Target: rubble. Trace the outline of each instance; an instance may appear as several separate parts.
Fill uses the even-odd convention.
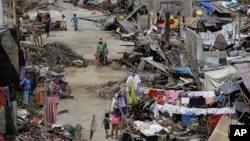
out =
[[[50,68],[52,68],[56,66],[61,66],[65,67],[72,66],[81,67],[85,67],[87,66],[87,62],[86,61],[82,56],[78,54],[66,45],[63,43],[57,42],[53,42],[45,45],[41,48],[37,48],[33,46],[30,44],[25,44],[25,42],[23,42],[23,47],[26,51],[27,55],[27,61],[28,59],[30,63],[34,65],[46,64],[50,66]]]

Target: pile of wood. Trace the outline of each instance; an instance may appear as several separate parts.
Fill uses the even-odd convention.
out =
[[[33,47],[33,48],[29,45],[25,46],[27,55],[28,55],[27,58],[28,61],[32,62],[33,65],[47,64],[52,68],[55,66],[70,66],[85,67],[87,66],[87,62],[86,61],[82,56],[78,54],[66,45],[63,43],[58,42],[54,42],[46,45],[42,48]]]
[[[243,33],[249,33],[250,31],[250,21],[246,23],[240,28],[240,32]]]

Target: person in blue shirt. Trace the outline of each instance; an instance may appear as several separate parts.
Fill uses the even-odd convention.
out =
[[[24,107],[26,110],[28,103],[29,105],[29,99],[31,92],[31,83],[29,79],[29,73],[27,72],[25,72],[25,76],[21,81],[19,85],[23,88],[23,92],[22,97],[23,95],[23,101]]]
[[[74,30],[77,31],[78,29],[78,23],[79,25],[78,18],[77,19],[76,14],[73,14],[73,19],[72,17],[71,21],[74,27]]]

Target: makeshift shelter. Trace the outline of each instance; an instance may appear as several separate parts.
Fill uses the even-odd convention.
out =
[[[222,35],[224,34],[219,34],[216,39],[213,47],[214,48],[222,51],[225,50],[228,45],[226,40],[224,36]]]
[[[187,26],[194,29],[204,29],[204,26],[202,21],[200,17],[195,17],[197,18],[188,17],[190,18],[185,18],[185,22],[186,26]]]
[[[231,66],[223,66],[223,68],[221,69],[210,71],[205,72],[204,77],[205,77],[204,82],[204,86],[206,90],[213,90],[219,88],[219,86],[225,83],[226,81],[231,80],[231,79],[236,77],[237,69],[235,67]]]

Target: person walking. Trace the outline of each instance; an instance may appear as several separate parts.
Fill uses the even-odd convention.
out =
[[[27,72],[25,72],[25,76],[21,81],[19,85],[21,86],[22,89],[23,87],[23,92],[22,97],[23,95],[23,101],[24,107],[26,110],[28,103],[29,105],[29,100],[31,92],[31,83],[29,79],[29,73]]]
[[[103,127],[104,124],[104,128],[106,133],[106,140],[109,136],[110,122],[109,124],[110,120],[109,117],[109,113],[105,113],[105,116],[102,123],[101,127]]]
[[[71,21],[74,27],[74,30],[77,31],[78,29],[78,23],[79,25],[78,18],[77,19],[76,14],[73,14],[73,19],[72,17]]]
[[[99,41],[97,45],[97,49],[96,53],[97,53],[99,57],[98,64],[99,64],[103,65],[104,59],[104,51],[105,43],[103,43],[103,39],[101,38],[99,38]]]
[[[45,31],[47,35],[46,37],[48,38],[49,36],[50,28],[51,24],[51,20],[50,15],[49,13],[46,18],[45,25]]]
[[[62,15],[62,24],[61,22],[63,30],[66,30],[67,32],[66,20],[65,15]]]

